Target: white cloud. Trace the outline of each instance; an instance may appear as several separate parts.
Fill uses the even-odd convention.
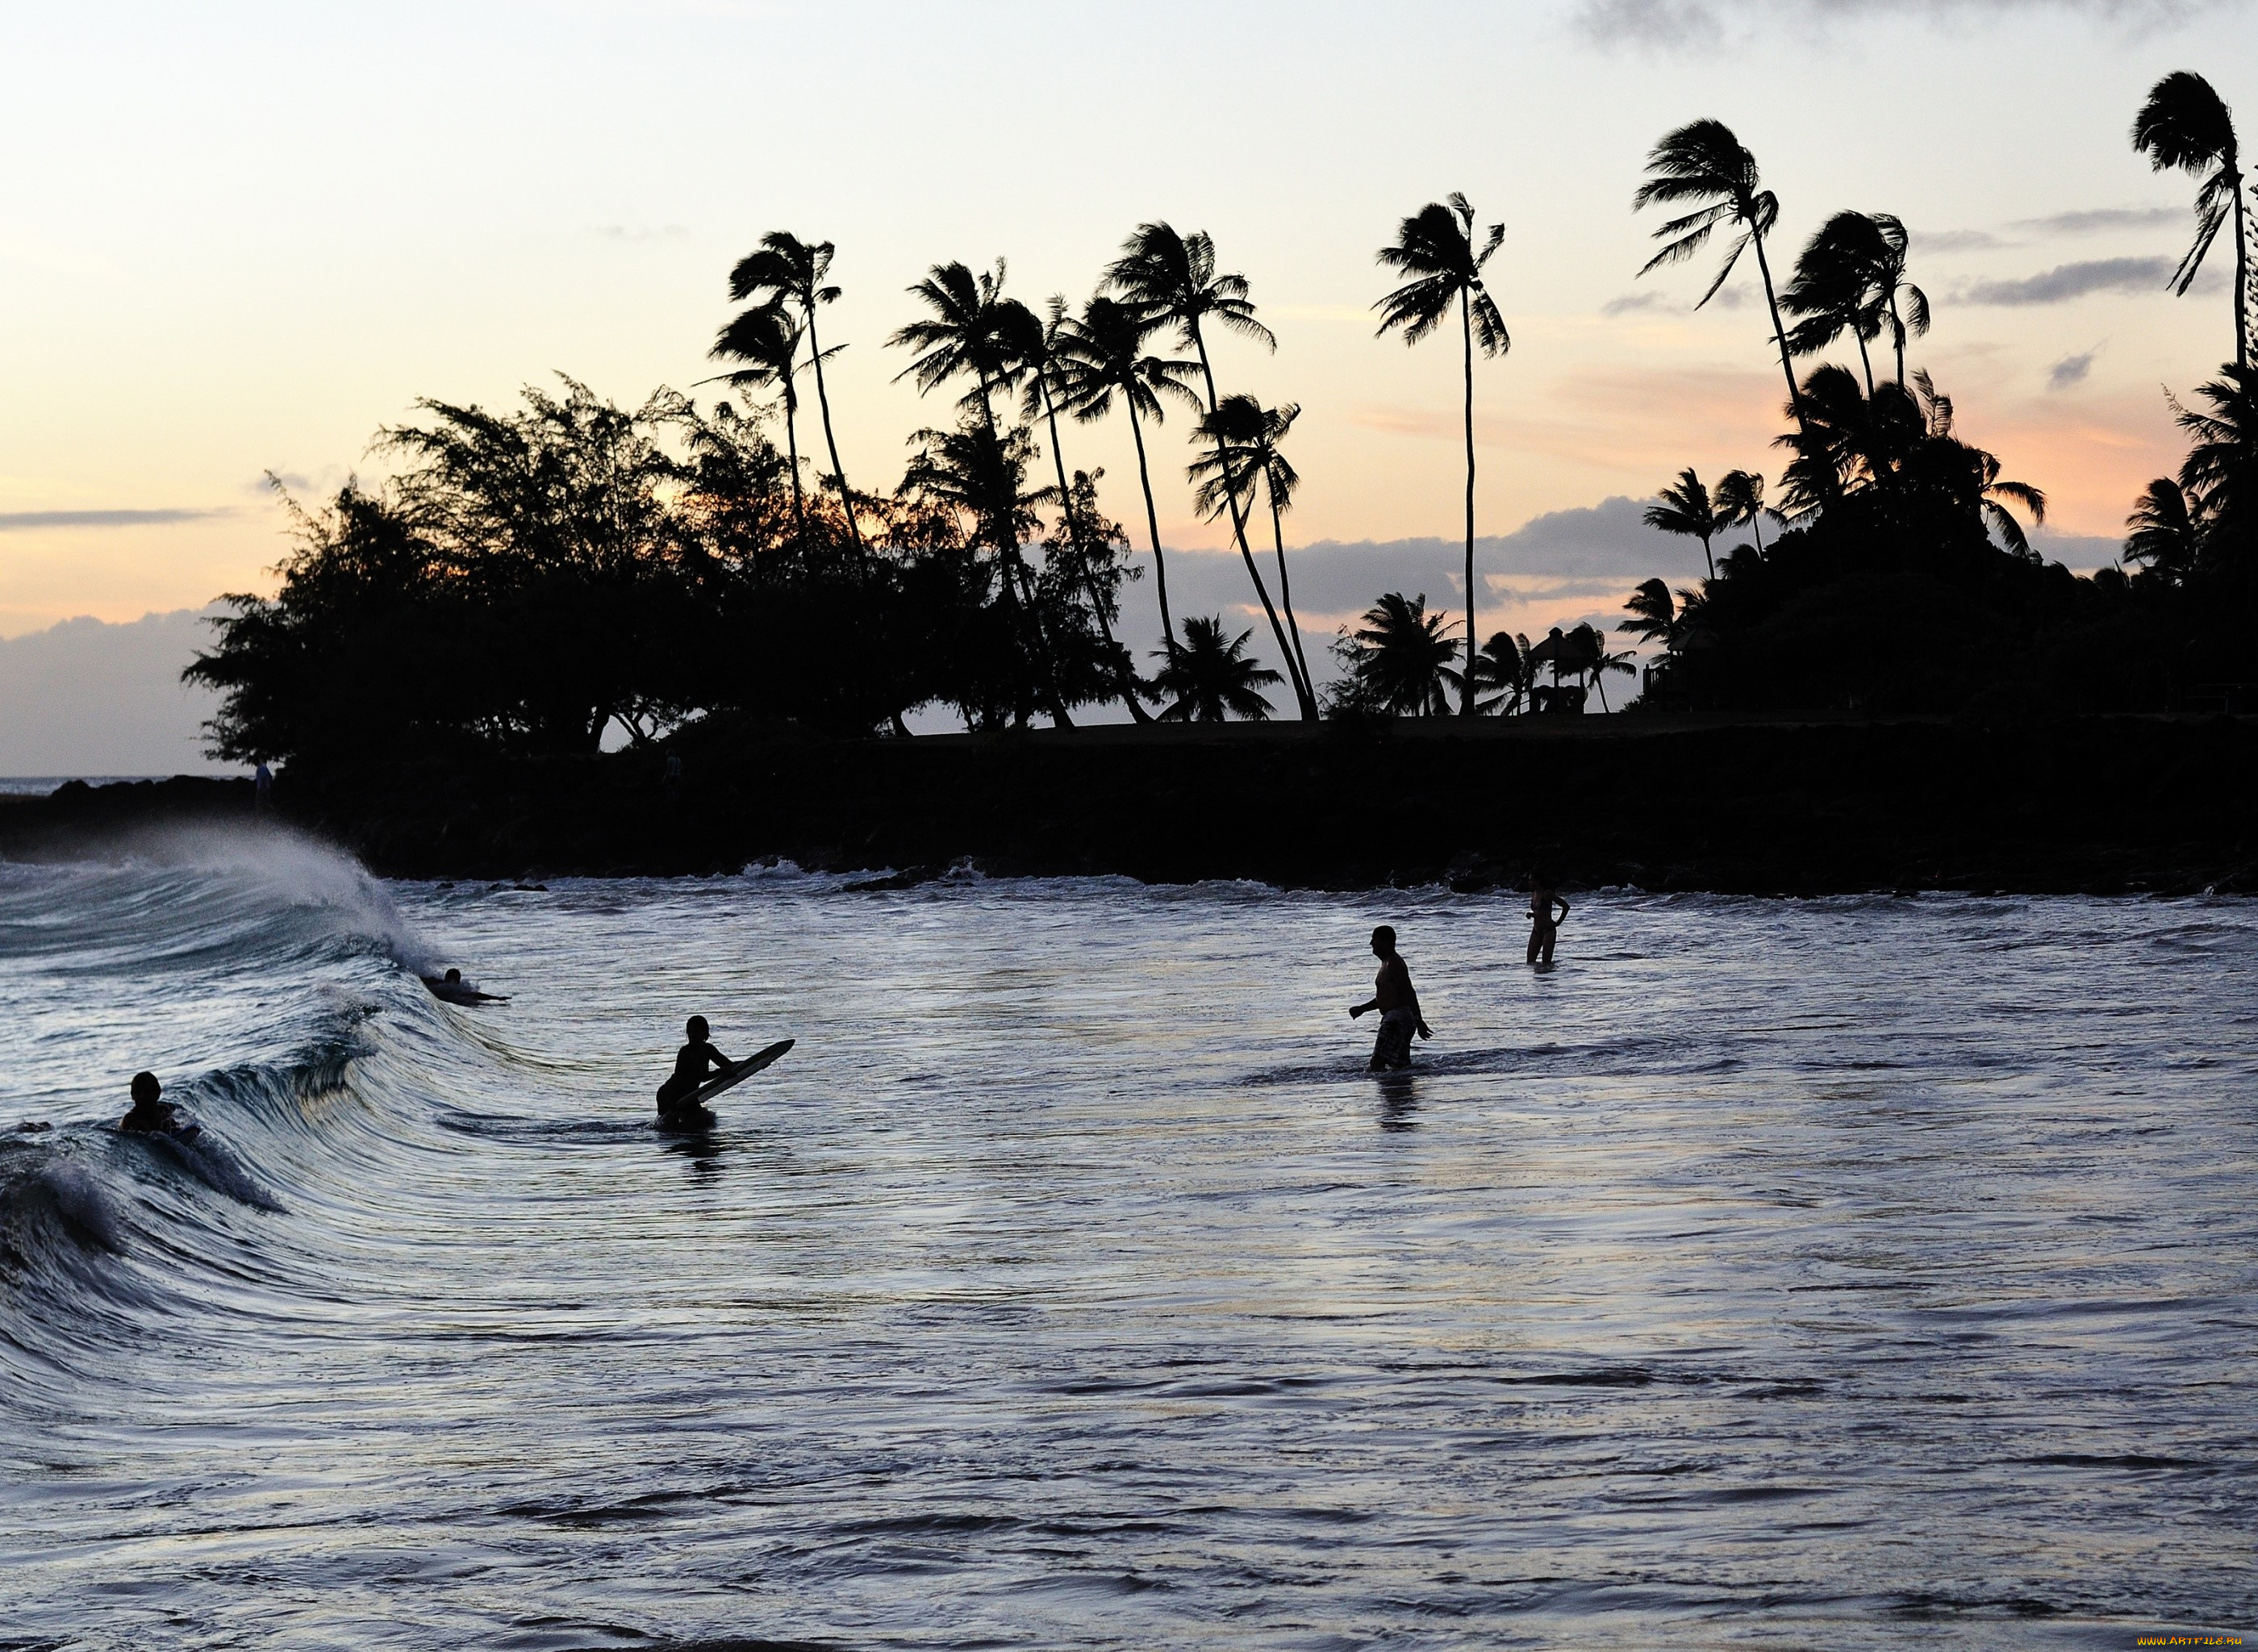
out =
[[[200,726],[217,710],[215,695],[181,683],[180,673],[214,639],[202,611],[181,610],[117,625],[82,617],[0,643],[0,701],[10,712],[0,722],[0,775],[84,776],[157,775],[210,770],[213,765],[202,755]]]

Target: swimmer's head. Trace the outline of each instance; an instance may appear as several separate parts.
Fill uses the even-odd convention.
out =
[[[161,1086],[153,1073],[144,1071],[135,1074],[131,1081],[130,1094],[134,1103],[138,1104],[154,1103],[161,1095]]]
[[[1371,947],[1374,954],[1384,958],[1393,954],[1396,947],[1396,933],[1391,925],[1376,926],[1372,934]]]
[[[686,1033],[692,1042],[703,1042],[708,1038],[709,1027],[706,1017],[693,1015],[687,1022]]]
[[[446,970],[444,976],[444,981],[449,983],[459,983],[462,979],[461,973],[458,968],[451,968]]]

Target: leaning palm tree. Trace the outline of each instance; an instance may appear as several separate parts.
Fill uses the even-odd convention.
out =
[[[1645,509],[1643,519],[1649,527],[1665,532],[1701,538],[1711,578],[1716,576],[1711,541],[1724,526],[1711,496],[1694,469],[1687,467],[1674,485],[1661,491],[1658,503]]]
[[[1201,422],[1200,432],[1216,440],[1216,450],[1194,461],[1188,470],[1196,486],[1195,506],[1211,519],[1236,502],[1241,517],[1251,513],[1257,483],[1264,486],[1269,502],[1280,583],[1280,603],[1285,616],[1288,673],[1304,720],[1314,720],[1319,713],[1291,604],[1289,576],[1282,543],[1282,514],[1298,486],[1299,476],[1278,446],[1299,415],[1298,404],[1267,410],[1252,396],[1235,394],[1226,398]]]
[[[1644,642],[1668,649],[1675,642],[1679,622],[1670,588],[1663,579],[1651,577],[1640,584],[1622,606],[1631,617],[1617,623],[1616,630],[1638,637]]]
[[[1082,422],[1105,417],[1118,394],[1131,422],[1154,565],[1156,592],[1166,649],[1173,650],[1177,644],[1168,609],[1166,569],[1142,429],[1144,420],[1162,421],[1164,396],[1198,408],[1201,400],[1189,382],[1198,363],[1158,357],[1145,351],[1147,341],[1164,323],[1143,318],[1113,299],[1097,295],[1088,301],[1080,318],[1060,317],[1052,347],[1060,401]]]
[[[2235,365],[2249,365],[2249,269],[2238,145],[2230,110],[2204,76],[2180,70],[2159,79],[2136,117],[2130,134],[2134,149],[2148,156],[2155,170],[2181,169],[2202,180],[2196,203],[2197,236],[2169,283],[2174,294],[2184,296],[2224,222],[2231,213],[2233,226],[2234,270]]]
[[[1580,679],[1596,689],[1601,700],[1603,713],[1612,712],[1605,693],[1605,677],[1608,673],[1636,674],[1635,656],[1628,652],[1609,652],[1603,634],[1586,620],[1567,634],[1566,640],[1573,650],[1572,665]]]
[[[1857,343],[1869,395],[1872,394],[1874,379],[1868,344],[1884,330],[1888,322],[1878,276],[1887,253],[1878,223],[1864,213],[1843,210],[1828,220],[1805,246],[1780,296],[1781,307],[1798,321],[1788,335],[1789,350],[1796,357],[1818,353],[1847,330]]]
[[[1475,452],[1473,426],[1473,355],[1478,342],[1484,355],[1494,358],[1510,350],[1510,340],[1498,308],[1484,287],[1480,271],[1502,244],[1503,225],[1492,223],[1477,251],[1474,236],[1476,213],[1462,193],[1453,193],[1446,202],[1431,202],[1400,223],[1397,242],[1378,251],[1378,262],[1409,280],[1374,304],[1383,313],[1379,335],[1401,328],[1408,348],[1436,330],[1455,306],[1459,312],[1464,351],[1465,526],[1465,575],[1467,610],[1467,660],[1460,714],[1471,716],[1477,711],[1474,558],[1475,535]]]
[[[1653,204],[1703,203],[1689,213],[1664,223],[1653,235],[1666,244],[1638,273],[1643,275],[1663,265],[1682,261],[1699,254],[1720,223],[1737,223],[1741,232],[1696,308],[1707,304],[1728,279],[1743,251],[1754,247],[1792,405],[1800,419],[1800,400],[1764,243],[1777,221],[1779,205],[1774,193],[1763,189],[1756,160],[1722,122],[1703,118],[1668,133],[1649,154],[1647,180],[1634,195],[1634,210]]]
[[[1205,411],[1212,416],[1220,402],[1206,338],[1210,328],[1220,328],[1275,349],[1275,337],[1256,317],[1244,275],[1218,272],[1212,239],[1203,230],[1182,236],[1164,222],[1142,223],[1123,244],[1121,253],[1104,271],[1103,283],[1140,318],[1175,326],[1181,346],[1195,352],[1205,386]],[[1236,492],[1226,495],[1235,539],[1271,625],[1282,656],[1291,655],[1247,543],[1244,514]]]
[[[716,378],[739,389],[780,389],[784,406],[795,522],[804,539],[807,525],[796,434],[798,400],[795,374],[801,330],[780,302],[774,301],[743,310],[721,330],[708,356],[746,364]]]
[[[854,496],[842,471],[822,368],[827,353],[821,349],[816,328],[816,308],[838,300],[841,288],[825,283],[836,249],[829,241],[806,245],[789,232],[773,231],[763,237],[759,247],[734,267],[729,283],[732,301],[763,297],[787,302],[798,308],[799,323],[807,337],[833,479],[840,493],[846,521],[859,560],[865,554]]]
[[[1480,713],[1509,715],[1522,709],[1530,680],[1525,658],[1525,642],[1501,630],[1491,636],[1474,658],[1474,671],[1480,690],[1496,691],[1477,703]]]
[[[1761,521],[1766,515],[1781,521],[1780,513],[1765,503],[1765,479],[1760,474],[1736,469],[1722,477],[1711,497],[1717,527],[1725,529],[1747,526],[1754,532],[1756,550],[1762,553]]]
[[[1388,592],[1362,616],[1363,625],[1352,633],[1345,628],[1336,649],[1349,670],[1349,699],[1373,711],[1396,715],[1448,716],[1451,713],[1449,691],[1461,684],[1450,663],[1459,656],[1456,643],[1446,635],[1450,624],[1443,613],[1427,613],[1424,593],[1408,599],[1400,592]]]
[[[1282,681],[1280,675],[1245,656],[1251,628],[1232,641],[1225,638],[1221,617],[1188,617],[1182,646],[1154,652],[1163,662],[1154,679],[1155,686],[1173,699],[1160,715],[1163,721],[1225,721],[1229,713],[1250,721],[1267,719],[1272,706],[1259,689]]]

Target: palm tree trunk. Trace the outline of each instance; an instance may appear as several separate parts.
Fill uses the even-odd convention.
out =
[[[867,572],[867,554],[852,493],[839,457],[821,363],[821,352],[816,330],[815,303],[812,294],[802,294],[803,308],[819,395],[820,410],[834,479],[839,487],[849,534],[856,553],[858,566]]]
[[[1019,554],[1016,534],[1008,519],[997,521],[991,528],[1008,591],[1015,580],[1024,600],[1015,605],[1032,634],[1034,647],[1030,650],[1054,726],[1064,728],[1074,727],[1056,684],[1055,660],[1033,592],[1030,573]],[[993,412],[991,384],[983,370],[978,379],[981,408],[990,439],[1000,447],[1000,432]]]
[[[1702,535],[1705,556],[1705,562],[1708,566],[1708,577],[1712,581],[1716,578],[1716,572],[1712,549],[1712,536],[1706,534]]]
[[[1225,443],[1219,436],[1216,439],[1217,454],[1223,471],[1226,502],[1234,530],[1234,538],[1279,648],[1304,720],[1318,720],[1318,713],[1314,698],[1296,663],[1295,656],[1248,545],[1244,521]],[[1206,386],[1210,415],[1215,412],[1218,403],[1215,380],[1204,338],[1195,324],[1192,330]]]
[[[797,397],[787,377],[785,404],[788,446],[795,520],[804,546],[807,526],[796,436],[796,418]]]
[[[1469,290],[1460,288],[1465,375],[1464,414],[1466,471],[1465,505],[1466,520],[1465,589],[1466,609],[1466,671],[1462,688],[1461,715],[1470,718],[1477,714],[1475,665],[1478,652],[1474,574],[1475,521],[1475,455],[1473,432],[1473,384]]]
[[[1310,681],[1309,671],[1299,635],[1297,622],[1291,606],[1289,577],[1282,543],[1282,528],[1275,495],[1270,494],[1269,501],[1274,528],[1274,545],[1280,571],[1281,585],[1280,599],[1285,615],[1302,680],[1306,685]]]
[[[1800,391],[1794,375],[1762,236],[1750,218],[1749,222],[1750,237],[1757,253],[1776,343],[1779,350],[1784,375],[1790,392],[1790,405],[1801,433],[1807,438],[1809,433]]]
[[[1899,313],[1894,287],[1890,292],[1889,298],[1897,370],[1897,382],[1901,388],[1906,385],[1906,365],[1905,359],[1907,330]]]
[[[1853,326],[1852,332],[1859,348],[1868,397],[1870,402],[1874,395],[1874,382],[1871,359],[1865,337]]]
[[[2233,155],[2226,157],[2234,206],[2235,276],[2236,364],[2239,369],[2248,367],[2250,331],[2247,311],[2249,301],[2248,245],[2245,221],[2242,175],[2233,164]]]
[[[1164,558],[1159,533],[1146,448],[1142,439],[1140,422],[1133,399],[1128,408],[1139,463],[1140,483],[1148,521],[1148,528],[1154,560],[1156,594],[1163,624],[1164,647],[1168,659],[1173,661],[1177,651],[1168,599]]]
[[[1063,460],[1054,408],[1047,380],[1041,380],[1041,390],[1058,481],[1062,510],[1075,553],[1082,559],[1083,582],[1091,601],[1093,611],[1109,656],[1119,659],[1100,594],[1089,571],[1086,550],[1073,505]],[[1125,674],[1120,673],[1119,693],[1136,724],[1151,721]]]

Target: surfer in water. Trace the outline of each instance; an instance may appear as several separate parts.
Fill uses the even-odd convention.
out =
[[[1376,1009],[1383,1017],[1368,1067],[1373,1071],[1403,1069],[1410,1066],[1410,1042],[1415,1031],[1422,1039],[1433,1036],[1423,1018],[1406,963],[1396,950],[1396,933],[1391,926],[1381,925],[1373,932],[1370,950],[1382,961],[1375,981],[1375,996],[1350,1009],[1353,1019]]]
[[[153,1074],[146,1071],[135,1074],[131,1081],[131,1108],[117,1126],[123,1132],[172,1135],[182,1132],[182,1124],[174,1105],[161,1101],[161,1086]]]
[[[685,1031],[689,1041],[678,1052],[673,1074],[657,1093],[657,1108],[662,1118],[695,1108],[694,1095],[711,1071],[725,1071],[735,1064],[711,1044],[708,1023],[703,1016],[693,1016],[688,1019]]]
[[[1559,923],[1569,914],[1570,904],[1559,896],[1554,887],[1555,880],[1541,873],[1534,876],[1529,913],[1532,926],[1527,947],[1527,962],[1531,965],[1551,965]]]

